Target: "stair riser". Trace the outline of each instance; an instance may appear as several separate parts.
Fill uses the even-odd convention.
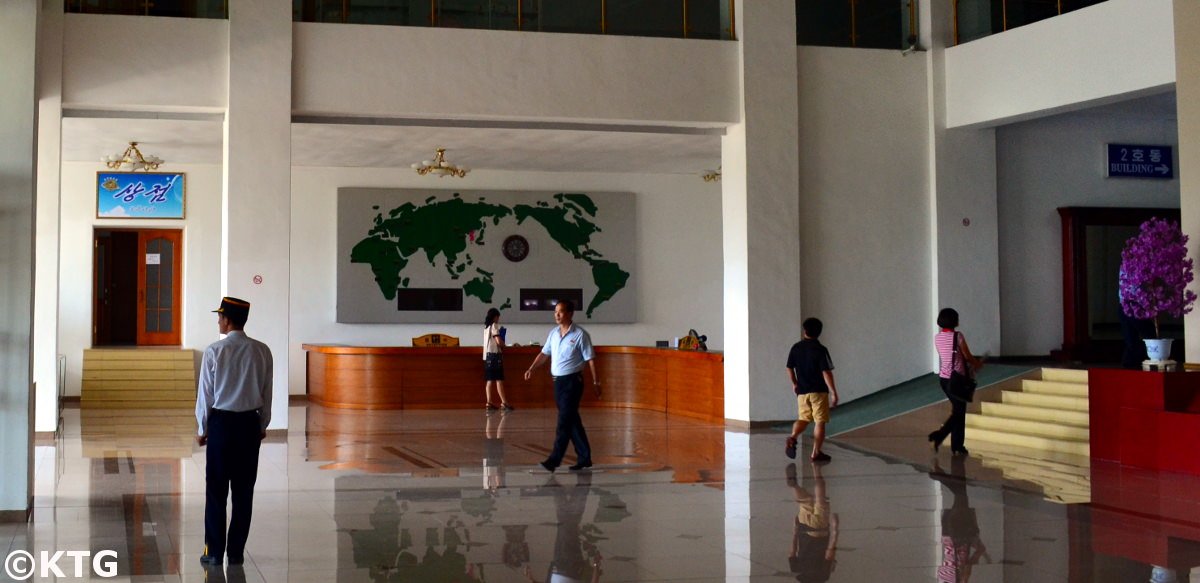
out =
[[[1090,439],[1089,429],[1053,423],[1030,421],[1008,418],[991,417],[982,415],[969,414],[966,421],[968,427],[973,427],[1033,436],[1086,441]]]
[[[1002,403],[982,402],[981,406],[984,415],[1036,421],[1051,422],[1086,428],[1090,423],[1089,414],[1085,412],[1022,406]]]
[[[1074,411],[1087,412],[1089,408],[1087,399],[1026,393],[1021,393],[1005,391],[1002,395],[1002,402],[1012,404]]]
[[[1014,446],[1045,451],[1068,453],[1078,455],[1089,455],[1090,447],[1087,442],[1065,441],[1029,436],[1008,434],[994,431],[975,428],[968,428],[966,434],[967,443],[979,441],[993,444]]]

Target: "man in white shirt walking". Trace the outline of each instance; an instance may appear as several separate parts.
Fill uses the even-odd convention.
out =
[[[530,380],[533,371],[547,360],[551,360],[551,371],[554,381],[555,398],[558,410],[556,436],[550,457],[539,464],[551,473],[561,464],[568,442],[574,445],[578,462],[568,469],[581,470],[592,466],[590,445],[579,414],[579,406],[583,391],[583,367],[587,364],[594,382],[595,395],[599,398],[601,394],[600,382],[596,374],[593,348],[589,334],[583,329],[573,324],[574,305],[570,300],[564,300],[555,305],[555,319],[558,326],[551,330],[543,348],[524,375],[525,380]]]
[[[256,481],[260,446],[271,417],[273,358],[266,344],[248,337],[243,330],[251,304],[238,298],[224,297],[217,311],[219,331],[227,337],[206,347],[201,366],[196,411],[199,426],[198,445],[207,446],[206,465],[205,550],[200,560],[204,566],[221,565],[227,553],[230,566],[244,564],[244,551],[250,528],[254,486]],[[226,532],[226,499],[232,494],[231,515]]]

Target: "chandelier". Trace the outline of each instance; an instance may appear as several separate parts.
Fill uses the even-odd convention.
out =
[[[155,156],[143,156],[138,147],[138,142],[130,142],[129,147],[125,150],[123,154],[106,156],[100,159],[111,169],[123,171],[150,170],[155,170],[165,161]]]
[[[721,171],[721,167],[714,171],[710,170],[703,174],[702,177],[705,182],[720,182],[722,177]]]
[[[471,170],[467,167],[448,163],[444,158],[445,148],[437,148],[435,156],[432,161],[428,160],[418,163],[414,163],[410,166],[420,175],[433,174],[439,177],[454,176],[462,178]]]

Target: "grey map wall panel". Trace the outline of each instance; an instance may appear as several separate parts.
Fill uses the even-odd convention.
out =
[[[337,323],[481,323],[488,307],[501,308],[505,323],[546,323],[550,318],[546,312],[520,310],[521,289],[582,289],[583,305],[577,307],[576,322],[628,323],[637,321],[636,273],[637,227],[634,194],[607,192],[457,190],[341,187],[337,196]],[[462,311],[422,311],[398,309],[397,295],[410,298],[426,289],[441,289],[437,297],[444,297],[446,288],[462,289]],[[507,257],[502,246],[507,239],[512,243]]]

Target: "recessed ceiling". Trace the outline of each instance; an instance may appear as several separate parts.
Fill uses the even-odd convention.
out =
[[[721,136],[716,133],[657,133],[641,127],[638,131],[608,131],[588,129],[541,129],[446,127],[305,123],[292,123],[292,164],[298,166],[409,168],[412,163],[432,159],[435,147],[447,148],[446,160],[473,168],[538,172],[595,172],[697,174],[720,165]],[[170,163],[220,164],[222,159],[222,121],[67,117],[63,119],[62,152],[63,161],[98,161],[102,156],[121,153],[129,141],[137,141],[145,154],[158,156]]]

